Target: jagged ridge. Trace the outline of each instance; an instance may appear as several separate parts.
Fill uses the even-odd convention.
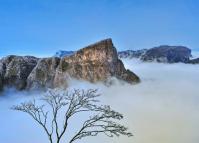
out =
[[[27,56],[25,57],[17,56],[13,56],[11,59],[9,56],[5,58],[0,61],[0,87],[2,88],[6,86],[11,86],[15,87],[20,90],[23,89],[28,89],[43,88],[47,87],[49,88],[60,87],[62,86],[67,87],[67,81],[70,77],[78,79],[86,80],[91,82],[104,81],[108,80],[108,78],[113,76],[119,79],[126,81],[130,83],[139,82],[139,77],[129,70],[126,70],[121,60],[118,58],[117,51],[113,44],[111,39],[106,39],[81,49],[74,54],[70,56],[62,58],[53,57],[49,58],[43,58],[39,59],[34,57]]]

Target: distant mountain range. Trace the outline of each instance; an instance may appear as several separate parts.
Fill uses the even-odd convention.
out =
[[[113,44],[111,39],[106,39],[85,47],[77,51],[58,51],[54,56],[47,58],[38,58],[31,56],[22,56],[10,55],[1,59],[0,60],[0,90],[2,90],[6,87],[13,87],[20,90],[29,89],[51,88],[62,87],[66,88],[68,84],[68,81],[71,77],[76,79],[85,80],[91,82],[95,82],[102,81],[106,83],[111,83],[110,78],[115,77],[118,79],[125,81],[129,83],[137,83],[141,80],[136,74],[129,70],[125,68],[123,63],[121,59],[127,58],[132,59],[134,58],[139,59],[144,62],[150,62],[154,61],[164,63],[176,63],[180,62],[190,64],[199,64],[199,58],[193,59],[192,60],[191,49],[183,46],[172,46],[164,45],[156,47],[150,49],[136,50],[137,51],[130,50],[122,51],[118,52]]]
[[[176,46],[162,45],[160,46],[148,49],[135,50],[131,50],[119,51],[118,53],[118,57],[122,59],[131,59],[135,58],[145,62],[153,62],[153,61],[161,63],[177,63],[181,62],[182,63],[199,64],[199,58],[194,59],[192,58],[191,49],[188,48],[184,46]],[[59,51],[53,56],[62,58],[65,57],[75,54],[75,51]]]

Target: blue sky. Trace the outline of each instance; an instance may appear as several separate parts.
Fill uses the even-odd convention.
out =
[[[129,49],[134,49],[149,48],[163,44],[176,45],[185,45],[195,50],[199,50],[199,42],[198,38],[199,34],[199,0],[0,0],[0,56],[4,56],[9,54],[28,55],[42,56],[43,55],[53,55],[58,50],[76,50],[99,40],[111,37],[115,45],[118,50]]]

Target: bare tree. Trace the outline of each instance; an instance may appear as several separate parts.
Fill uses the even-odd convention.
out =
[[[88,90],[74,90],[74,92],[70,92],[66,91],[62,92],[58,92],[57,90],[48,90],[47,94],[41,99],[46,103],[41,105],[36,104],[35,100],[28,102],[21,103],[20,105],[13,106],[11,109],[24,112],[28,114],[43,128],[47,135],[50,143],[60,143],[61,140],[66,133],[66,130],[68,126],[69,121],[71,118],[79,113],[87,112],[92,114],[82,125],[80,128],[70,140],[69,143],[72,143],[76,141],[85,137],[93,136],[97,136],[98,134],[102,133],[109,137],[124,135],[129,137],[133,135],[129,132],[128,132],[126,127],[115,122],[117,120],[123,119],[123,115],[113,110],[108,106],[97,105],[99,101],[96,98],[100,96],[97,92],[97,90],[90,89]],[[58,119],[59,114],[63,114],[64,110],[64,116],[63,120],[64,124],[60,126]],[[50,109],[44,107],[49,106],[51,110],[47,110]]]

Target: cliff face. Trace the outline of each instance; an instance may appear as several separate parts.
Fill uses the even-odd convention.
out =
[[[54,84],[53,84],[56,71],[56,69],[59,64],[60,60],[59,58],[54,58],[54,57],[52,58],[46,58],[40,59],[35,67],[29,75],[27,79],[27,89],[32,89],[43,88],[47,87],[48,88],[53,88],[54,86]]]
[[[126,70],[121,60],[118,59],[117,51],[113,44],[111,39],[107,39],[81,49],[74,54],[60,59],[56,57],[38,59],[34,57],[28,56],[24,57],[18,56],[10,56],[3,58],[0,62],[0,88],[3,88],[5,86],[13,86],[20,90],[25,89],[49,88],[60,87],[62,86],[67,87],[67,82],[70,77],[78,79],[86,80],[91,82],[104,81],[108,80],[108,78],[113,76],[117,78],[131,83],[135,82],[139,82],[139,77],[132,72],[128,70]]]
[[[62,74],[62,76],[68,74],[72,77],[79,79],[83,79],[91,82],[104,81],[108,79],[109,77],[113,76],[118,78],[119,79],[124,80],[130,83],[137,82],[139,81],[139,78],[133,73],[126,70],[121,60],[118,59],[117,51],[113,44],[111,39],[107,39],[86,47],[76,52],[74,55],[67,57],[62,58],[57,72]],[[60,75],[58,73],[55,79],[56,83],[59,83],[59,79]]]
[[[0,60],[0,89],[3,89],[4,86],[13,87],[14,87],[20,90],[25,89],[27,84],[27,78],[34,67],[36,66],[38,59],[34,57],[30,56],[26,56],[22,57],[23,56],[18,56],[10,55],[12,56],[8,56]]]

